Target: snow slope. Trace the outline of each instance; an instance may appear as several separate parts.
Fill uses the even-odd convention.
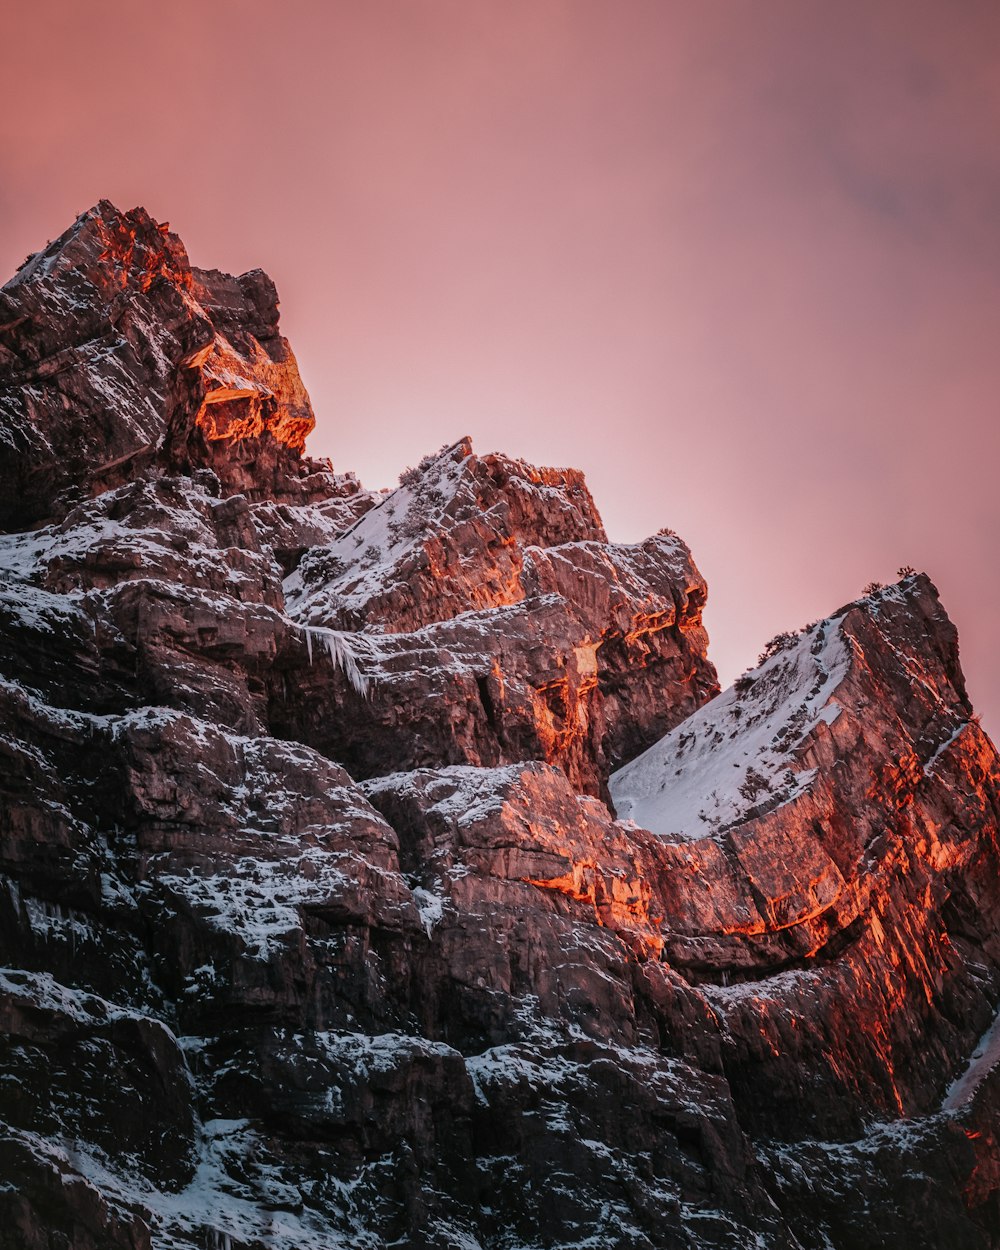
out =
[[[468,456],[456,458],[457,445],[426,459],[424,478],[389,491],[353,525],[317,551],[308,554],[298,569],[285,580],[284,589],[289,616],[306,623],[322,626],[340,611],[362,610],[369,598],[382,590],[387,567],[395,566],[423,545],[428,530],[440,521],[442,510],[458,489]],[[313,583],[309,573],[316,562],[321,561],[318,585]]]
[[[796,749],[821,720],[830,723],[840,714],[834,693],[848,670],[849,652],[837,617],[814,625],[795,636],[783,636],[784,644],[755,669],[685,720],[653,746],[609,777],[609,788],[618,816],[658,834],[696,838],[718,831],[744,818],[750,809],[774,796],[785,802],[810,784],[814,770],[804,770],[797,764]]]

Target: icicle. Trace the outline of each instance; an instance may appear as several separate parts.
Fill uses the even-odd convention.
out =
[[[355,691],[363,697],[367,697],[369,690],[369,679],[361,671],[344,635],[333,631],[326,631],[327,648],[332,664],[344,672]]]
[[[361,671],[348,640],[352,635],[322,627],[304,626],[310,666],[313,662],[313,641],[314,635],[325,641],[327,653],[334,668],[343,671],[353,689],[361,696],[367,698],[370,690],[370,679]]]

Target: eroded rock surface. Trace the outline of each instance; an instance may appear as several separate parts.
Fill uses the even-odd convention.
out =
[[[609,544],[581,475],[474,452],[467,439],[426,458],[393,492],[374,494],[301,454],[312,417],[265,277],[192,269],[178,240],[144,213],[101,204],[23,268],[1,296],[0,474],[7,503],[0,557],[0,1246],[43,1250],[384,1247],[728,1247],[999,1247],[1000,764],[967,699],[954,631],[926,577],[913,576],[779,642],[759,667],[718,698],[700,617],[706,589],[683,543],[667,531],[638,545]]]

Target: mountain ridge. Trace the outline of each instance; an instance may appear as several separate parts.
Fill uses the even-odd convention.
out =
[[[1000,760],[968,702],[955,632],[928,577],[913,573],[783,640],[729,691],[719,692],[701,616],[708,590],[685,544],[668,530],[636,544],[610,543],[581,474],[478,453],[465,438],[428,456],[390,492],[372,492],[303,451],[314,417],[262,271],[236,277],[191,267],[183,243],[146,213],[101,202],[22,268],[0,294],[0,677],[0,1017],[0,1246],[49,1250],[318,1250],[335,1245],[521,1250],[531,1247],[1000,1247],[1000,1088],[994,1040],[1000,993]]]

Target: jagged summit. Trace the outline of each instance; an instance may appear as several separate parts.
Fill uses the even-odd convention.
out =
[[[617,809],[659,835],[660,856],[674,867],[659,877],[666,891],[660,906],[671,919],[663,950],[671,965],[707,988],[713,1007],[748,1047],[745,1072],[728,1071],[762,1126],[771,1134],[796,1136],[810,1118],[820,1133],[859,1132],[857,1116],[864,1105],[913,1116],[935,1108],[953,1065],[954,1029],[988,1017],[981,974],[1000,954],[994,915],[997,882],[981,876],[984,843],[992,848],[997,826],[997,755],[972,714],[959,664],[956,635],[927,576],[912,575],[795,634],[780,635],[760,665],[609,779]],[[823,1100],[816,1091],[828,1081],[850,1083],[855,1103]],[[816,1036],[809,1021],[837,1017],[837,1028]],[[956,918],[972,910],[983,918],[973,933]],[[923,1006],[939,1017],[931,1028]],[[804,1100],[801,1082],[814,1091]]]
[[[370,681],[367,697],[345,721],[325,715],[325,683],[305,679],[300,690],[302,721],[287,732],[308,735],[359,777],[441,763],[491,765],[537,758],[564,768],[576,788],[603,796],[609,770],[647,745],[718,689],[701,620],[707,590],[686,546],[674,536],[659,535],[639,544],[609,544],[582,475],[573,470],[538,469],[502,455],[478,456],[463,439],[407,471],[400,487],[382,498],[336,540],[307,552],[283,584],[287,614],[308,630],[349,631]]]
[[[581,475],[478,452],[464,438],[404,472],[398,490],[374,493],[301,454],[313,419],[265,275],[196,270],[166,226],[103,201],[23,267],[0,295],[0,1139],[0,1250],[329,1250],[333,1246],[481,1250],[804,1250],[1000,1249],[1000,761],[967,700],[954,631],[927,577],[912,575],[773,645],[758,667],[720,695],[701,618],[707,589],[685,544],[668,530],[637,544],[610,543]]]
[[[2,290],[8,293],[19,287],[37,286],[46,282],[51,290],[71,278],[74,270],[83,269],[93,255],[95,242],[100,245],[100,258],[110,262],[105,270],[88,276],[101,288],[125,290],[132,284],[149,286],[158,275],[181,285],[190,285],[190,264],[186,250],[178,236],[169,232],[169,223],[158,223],[141,206],[124,213],[106,198],[80,214],[65,232],[38,252],[30,254]]]
[[[291,349],[278,332],[277,296],[272,281],[259,269],[237,277],[191,266],[182,242],[140,207],[124,214],[104,199],[41,252],[30,258],[0,292],[0,527],[58,517],[83,496],[130,479],[151,465],[170,470],[213,469],[226,491],[281,497],[302,495],[301,481],[327,468],[301,459],[304,439],[316,422]]]
[[[819,765],[827,737],[842,743],[864,731],[872,706],[882,706],[895,690],[914,685],[907,721],[917,730],[914,745],[925,759],[931,758],[972,714],[958,660],[956,632],[941,607],[935,588],[925,575],[910,575],[897,584],[866,596],[830,618],[776,638],[756,669],[748,671],[728,690],[683,721],[681,725],[611,777],[609,786],[618,814],[657,832],[696,838],[727,829],[756,813],[793,800],[824,779]],[[867,656],[875,646],[886,649],[879,665],[869,664]],[[915,637],[923,644],[913,653]]]
[[[403,473],[401,483],[334,543],[308,557],[285,586],[290,605],[300,619],[331,625],[374,623],[391,630],[424,625],[469,610],[503,606],[522,601],[533,572],[529,550],[586,542],[607,546],[607,538],[582,474],[575,470],[539,469],[501,455],[476,456],[467,437]]]

